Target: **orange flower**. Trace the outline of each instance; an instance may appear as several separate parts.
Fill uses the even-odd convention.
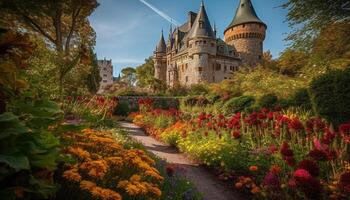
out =
[[[271,172],[275,174],[279,174],[281,171],[281,167],[277,165],[272,165],[270,169]]]
[[[237,189],[241,189],[243,186],[244,185],[240,182],[237,182],[235,185],[236,190]]]
[[[251,166],[250,165],[249,170],[253,172],[258,171],[258,167],[256,166]]]
[[[252,194],[256,194],[260,192],[260,188],[258,187],[253,187],[251,191]]]
[[[67,179],[75,182],[79,182],[82,178],[80,174],[78,173],[78,169],[75,168],[73,169],[68,170],[63,173],[63,177]]]

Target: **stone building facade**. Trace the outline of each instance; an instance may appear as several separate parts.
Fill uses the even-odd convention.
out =
[[[250,0],[241,0],[235,16],[230,24],[224,32],[224,40],[217,37],[216,26],[212,27],[208,18],[205,7],[202,1],[198,14],[193,12],[189,12],[187,22],[174,30],[170,29],[169,37],[166,44],[162,30],[162,32],[160,40],[154,52],[154,56],[155,78],[159,79],[167,83],[168,86],[172,87],[176,85],[189,86],[196,84],[205,82],[209,83],[216,82],[220,82],[225,79],[229,79],[232,75],[240,66],[245,65],[253,67],[262,60],[263,48],[263,43],[267,26],[258,18]]]
[[[114,84],[113,83],[113,69],[112,60],[108,60],[104,59],[105,60],[98,60],[98,64],[101,78],[100,85],[100,87],[98,93],[103,93],[103,88],[104,88],[108,85]]]

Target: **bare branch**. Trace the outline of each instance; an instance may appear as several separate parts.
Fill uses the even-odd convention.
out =
[[[65,46],[65,53],[68,54],[69,54],[70,48],[70,42],[73,35],[74,29],[75,28],[77,19],[83,7],[83,5],[79,5],[81,6],[78,8],[76,13],[73,12],[72,15],[72,22],[69,33],[67,37],[67,38]]]
[[[55,42],[54,38],[53,38],[46,32],[42,29],[38,23],[37,23],[32,19],[28,16],[26,15],[22,15],[22,16],[25,20],[29,22],[30,26],[34,29],[35,29],[39,32],[50,41],[53,43],[55,43]]]

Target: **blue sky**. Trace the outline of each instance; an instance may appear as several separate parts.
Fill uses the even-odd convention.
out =
[[[97,34],[96,48],[95,49],[99,59],[112,59],[114,67],[114,76],[118,76],[121,69],[128,66],[135,67],[143,63],[145,58],[151,56],[160,37],[161,30],[164,29],[164,33],[167,40],[169,32],[170,23],[144,4],[139,0],[100,0],[100,5],[90,18],[91,23]],[[290,29],[285,21],[286,11],[279,7],[285,0],[251,0],[258,15],[268,26],[267,37],[264,43],[264,51],[270,50],[274,57],[278,56],[286,47],[286,42],[283,40]],[[239,0],[204,0],[206,8],[211,24],[215,23],[218,29],[218,36],[223,37],[223,32],[228,25],[232,20],[239,2]],[[149,3],[177,21],[183,24],[187,19],[187,15],[188,11],[198,12],[201,0],[144,0]]]

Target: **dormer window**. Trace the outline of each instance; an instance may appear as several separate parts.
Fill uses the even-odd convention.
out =
[[[199,28],[203,29],[204,28],[204,24],[203,21],[199,21]]]
[[[246,5],[243,3],[242,2],[241,7],[244,7]]]

